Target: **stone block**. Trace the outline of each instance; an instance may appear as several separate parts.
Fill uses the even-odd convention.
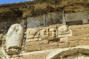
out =
[[[43,50],[54,49],[58,48],[58,43],[56,42],[52,43],[54,42],[47,44],[43,44],[39,46],[41,46],[41,50]]]
[[[81,40],[80,42],[79,40],[79,45],[89,45],[89,40]]]
[[[59,48],[65,48],[69,47],[69,43],[68,42],[66,43],[61,43],[57,44],[59,45]]]
[[[60,38],[60,42],[68,42],[68,37],[63,37],[65,38]]]
[[[45,40],[41,40],[39,41],[40,45],[43,44],[48,44],[48,40],[47,39]]]
[[[74,47],[78,46],[78,41],[69,41],[69,47]]]
[[[33,42],[27,42],[25,46],[25,50],[26,52],[33,51],[39,51],[40,50],[40,46],[39,42],[35,41]]]

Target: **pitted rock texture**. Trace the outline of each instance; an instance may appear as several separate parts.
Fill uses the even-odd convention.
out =
[[[47,40],[49,39],[44,40],[32,41],[31,41],[28,39],[26,40],[24,50],[22,50],[28,52],[29,51],[33,51],[46,50],[51,49],[62,48],[73,47],[85,45],[89,45],[88,40],[89,42],[89,32],[88,34],[89,28],[89,24],[84,24],[86,25],[77,25],[69,26],[68,28],[72,30],[72,33],[73,35],[69,37],[63,37],[56,40]],[[34,48],[33,49],[33,47],[34,47]]]
[[[58,38],[70,36],[72,36],[72,31],[69,29],[68,28],[66,25],[62,25],[58,24],[56,25],[51,25],[46,27],[32,28],[27,29],[26,35],[26,39],[27,41],[31,41],[44,40],[56,40]]]
[[[13,24],[9,29],[6,35],[6,50],[8,54],[14,54],[19,53],[19,49],[21,49],[22,42],[23,38],[23,27],[19,24]]]

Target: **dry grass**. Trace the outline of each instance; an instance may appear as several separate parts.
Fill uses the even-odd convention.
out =
[[[36,16],[44,14],[51,12],[60,11],[61,12],[63,10],[67,11],[65,12],[74,11],[78,11],[76,12],[80,11],[84,11],[89,10],[89,6],[88,8],[89,4],[88,6],[89,0],[85,1],[86,0],[78,0],[80,1],[76,0],[57,0],[57,3],[56,0],[48,0],[50,1],[41,2],[43,1],[39,2],[41,1],[33,2],[28,2],[20,3],[8,4],[4,5],[0,5],[0,13],[6,13],[7,10],[7,12],[10,11],[14,11],[12,10],[17,9],[23,12],[24,15],[25,13],[25,16],[29,16],[28,15],[32,16]],[[30,12],[30,13],[27,12],[31,11]]]

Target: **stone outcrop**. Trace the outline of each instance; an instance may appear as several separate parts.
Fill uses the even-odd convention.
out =
[[[43,39],[48,40],[54,40],[58,38],[70,36],[72,36],[72,31],[68,29],[69,28],[65,25],[53,25],[46,27],[32,28],[27,29],[26,36],[26,40],[32,41],[41,40],[45,40]]]
[[[69,50],[69,46],[71,48],[75,48],[77,46],[82,46],[83,48],[83,44],[85,46],[89,45],[88,40],[89,42],[89,34],[88,32],[89,28],[89,24],[81,25],[76,25],[78,26],[74,25],[70,26],[69,27],[65,25],[61,25],[57,24],[58,25],[52,25],[45,27],[31,28],[27,29],[27,32],[25,33],[29,35],[26,35],[26,39],[27,40],[23,43],[25,43],[20,51],[22,51],[19,56],[17,54],[16,56],[14,55],[13,56],[12,58],[20,58],[18,59],[24,58],[22,59],[27,58],[27,59],[30,58],[29,56],[34,59],[36,57],[32,57],[35,56],[39,59],[41,58],[42,59],[46,59],[50,51],[50,54],[53,54],[51,53],[52,51],[51,49],[53,49],[53,51],[57,49],[59,48],[59,50],[61,51],[60,48],[61,50],[62,48],[63,52],[64,55],[64,51],[65,52],[65,56],[66,56],[66,53],[70,54],[69,55],[73,52],[70,51],[70,53],[66,52],[64,50],[63,49],[67,49],[68,48]],[[20,47],[21,47],[21,41],[17,41],[19,42],[12,40],[12,37],[14,35],[10,35],[11,39],[10,37],[8,40],[6,39],[6,43],[9,39],[10,40],[12,41],[9,43],[12,43],[13,41],[19,43],[20,43],[19,46],[18,44],[14,44],[17,45],[15,46],[13,47],[12,48],[13,44],[9,46],[10,48],[7,49],[10,51],[5,50],[10,54],[16,54]],[[86,53],[87,50],[85,48],[84,52],[81,52],[81,50],[83,49],[78,48],[77,49],[73,49],[74,53],[78,50],[79,52],[80,50],[80,53]],[[86,57],[89,58],[84,54],[82,55],[84,56],[80,56],[80,54],[76,55],[81,57],[78,58],[84,57],[85,59]],[[74,56],[73,56],[63,57],[64,58],[68,58],[73,57],[77,58],[76,57],[73,53]],[[37,53],[36,55],[34,54],[37,50],[38,52],[40,51],[41,53]],[[42,52],[43,50],[47,50],[48,51],[49,49],[49,52]],[[13,31],[10,33],[13,34]],[[13,53],[10,52],[13,51]],[[15,37],[14,39],[16,40]],[[19,47],[15,47],[17,46],[18,46]],[[38,57],[41,56],[43,57]],[[7,38],[7,36],[5,37]],[[59,53],[61,54],[62,54],[62,53]]]
[[[65,20],[67,25],[75,25],[84,24],[88,24],[89,23],[89,19],[88,16],[89,18],[88,12],[89,14],[89,11],[85,11],[83,12],[71,13],[65,14],[65,16],[66,20]]]
[[[69,28],[68,30],[68,26],[59,24],[55,25],[52,25],[45,27],[31,28],[27,29],[26,34],[26,40],[24,50],[25,52],[32,51],[37,51],[41,50],[54,49],[59,47],[63,47],[65,46],[60,46],[60,41],[62,38],[66,38],[67,37],[72,36],[72,30],[71,32]],[[66,43],[62,43],[64,44],[67,46],[68,46],[68,43],[65,44]]]
[[[42,36],[39,36],[40,40],[39,39],[37,40],[32,39],[34,40],[32,41],[31,42],[29,38],[26,39],[25,46],[23,51],[27,51],[26,52],[30,51],[34,51],[45,50],[52,49],[61,48],[74,47],[82,45],[89,45],[88,40],[89,42],[89,24],[84,24],[86,25],[75,25],[69,26],[67,29],[67,26],[63,25],[53,25],[46,27],[42,27],[42,29],[40,29],[40,33],[38,33]],[[59,34],[59,37],[58,39],[57,37],[57,41],[56,38],[57,36],[58,37],[58,35],[56,35],[56,37],[55,36],[55,32],[60,33]],[[61,30],[58,32],[57,27]],[[49,28],[50,30],[52,27],[52,31],[49,32]],[[56,31],[54,31],[54,28],[56,28]],[[70,28],[71,30],[72,31],[69,30]],[[30,32],[26,33],[29,34],[29,33]],[[30,35],[27,36],[30,37]],[[50,34],[52,35],[49,35]]]
[[[34,17],[27,17],[27,28],[31,28],[40,27],[47,26],[55,24],[62,24],[62,13],[60,12],[61,13],[57,12],[59,13],[52,12],[47,14],[46,14]]]
[[[4,43],[6,46],[6,50],[7,54],[12,55],[12,59],[15,57],[15,59],[46,59],[49,52],[52,52],[52,48],[54,52],[49,54],[53,54],[57,55],[57,57],[57,59],[59,55],[61,55],[66,59],[67,57],[67,59],[71,57],[77,57],[75,56],[69,56],[72,55],[77,54],[77,56],[80,56],[79,58],[82,59],[81,56],[81,54],[89,59],[89,57],[86,56],[86,54],[89,55],[89,49],[87,49],[89,46],[84,49],[83,49],[83,45],[89,45],[89,24],[86,23],[89,23],[89,0],[48,0],[44,2],[40,1],[34,2],[35,1],[20,3],[12,4],[0,5],[0,33],[6,34],[8,28],[12,25],[12,27],[9,30],[6,36],[6,42]],[[22,27],[17,26],[16,25],[16,29],[13,29],[15,28],[12,24],[14,24],[17,23],[22,24],[26,31],[27,28],[26,37],[25,36],[24,35],[24,39],[26,38],[26,41],[24,43],[23,41],[23,45],[20,44],[22,44],[23,31]],[[65,25],[52,25],[55,24],[62,24],[60,23],[64,23],[70,26],[68,27]],[[4,40],[3,39],[1,34],[0,37],[0,41]],[[19,53],[19,51],[21,51],[22,52],[18,55],[13,55]],[[80,46],[82,47],[82,49],[81,49],[78,47],[76,48],[76,46]],[[68,50],[66,53],[65,49],[69,49]],[[50,56],[54,58],[56,57],[56,56]],[[80,24],[87,24],[85,25],[79,25]],[[65,18],[65,22],[63,18],[63,16]],[[55,54],[55,52],[59,53],[59,54]],[[57,52],[56,49],[58,48],[59,48]],[[41,51],[43,50],[48,50],[46,51]],[[62,53],[58,52],[61,51]],[[3,44],[2,47],[4,47]],[[21,50],[21,46],[22,48],[22,50]],[[71,49],[72,49],[74,50],[70,50]],[[77,25],[75,25],[76,23]],[[71,25],[73,25],[72,27]],[[15,30],[17,29],[19,30]],[[76,49],[74,49],[75,47]],[[73,53],[71,52],[73,51]]]
[[[49,58],[47,56],[49,56],[50,54],[53,54],[54,53],[55,55],[58,55],[57,57],[58,58],[59,54],[63,55],[63,58],[67,59],[66,58],[70,58],[71,57],[71,58],[73,57],[76,58],[76,56],[73,53],[79,52],[80,54],[77,54],[77,56],[79,56],[79,58],[84,57],[85,59],[86,57],[89,58],[86,55],[88,51],[88,49],[85,49],[83,50],[83,46],[88,46],[89,44],[88,42],[89,42],[89,24],[85,24],[85,25],[77,25],[77,26],[76,25],[73,25],[68,27],[66,25],[51,25],[51,26],[47,26],[47,27],[30,28],[30,29],[27,29],[28,31],[26,32],[26,34],[29,34],[28,36],[26,36],[26,41],[24,42],[25,44],[23,44],[22,50],[21,50],[22,52],[20,53],[20,55],[17,55],[15,56],[14,54],[12,58],[18,58],[21,59],[21,58],[23,59],[26,58],[29,59],[29,58],[32,58],[35,59],[35,58],[38,58],[38,59],[46,59],[46,58]],[[58,37],[58,34],[57,33],[59,33],[59,35],[63,35],[63,36],[59,36],[59,38],[57,38],[57,40],[55,38]],[[59,53],[59,54],[55,54],[56,52],[54,53],[54,51],[57,51],[57,53]],[[59,51],[62,52],[62,50],[63,50],[63,54],[62,53],[59,53]],[[66,52],[66,50],[65,49],[68,49],[68,52]],[[73,48],[73,50],[70,51],[70,49],[72,49]],[[68,35],[68,34],[72,34],[72,35]],[[77,46],[81,46],[81,47],[77,47]],[[83,55],[79,55],[83,53]],[[65,56],[68,56],[68,57],[65,57]],[[73,53],[71,51],[73,51]],[[65,54],[64,56],[63,54]],[[73,55],[72,57],[71,55]],[[34,58],[33,56],[35,56]],[[40,56],[42,56],[41,58]],[[81,52],[84,51],[84,52]],[[70,30],[72,30],[70,31]],[[55,37],[55,36],[57,36]],[[30,39],[32,39],[30,40]],[[6,41],[8,41],[6,40]],[[59,49],[57,50],[57,49]],[[60,50],[60,49],[62,49]],[[45,50],[47,50],[45,51]],[[69,53],[67,54],[67,53]],[[32,56],[30,57],[30,56]],[[31,32],[30,31],[31,31]],[[56,34],[55,33],[56,33]],[[33,38],[34,38],[34,39]],[[36,39],[36,40],[35,40]],[[18,41],[19,42],[19,41]],[[21,42],[20,42],[21,43]],[[21,47],[21,46],[20,46]],[[77,48],[76,47],[77,47]],[[87,47],[86,47],[87,48]],[[76,49],[75,48],[76,48]],[[63,49],[64,49],[64,50]],[[53,52],[52,52],[53,51]],[[51,52],[52,52],[52,53]],[[50,53],[50,54],[49,54]],[[86,54],[85,53],[86,53]],[[49,54],[49,55],[48,55]],[[52,56],[51,56],[52,57]],[[54,58],[54,57],[53,58]]]
[[[21,46],[23,38],[23,27],[19,24],[15,24],[11,26],[8,31],[6,35],[6,52],[9,54],[14,54],[19,53],[19,49],[21,49]]]

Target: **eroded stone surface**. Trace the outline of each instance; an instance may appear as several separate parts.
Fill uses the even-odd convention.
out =
[[[48,27],[42,27],[41,31],[40,29],[41,34],[40,32],[41,36],[41,39],[36,41],[28,41],[31,39],[26,39],[26,40],[25,44],[26,42],[25,46],[27,49],[29,51],[34,51],[32,50],[37,51],[39,50],[37,49],[44,50],[52,49],[61,48],[74,47],[84,45],[89,45],[88,40],[89,42],[89,35],[88,31],[89,29],[89,25],[88,24],[84,25],[76,25],[78,26],[75,25],[67,27],[70,29],[67,29],[68,28],[64,26],[66,30],[65,30],[63,34],[62,32],[60,33],[66,37],[61,36],[63,37],[55,39],[57,36],[56,34],[56,37],[52,36],[51,34],[51,37],[54,37],[54,39],[51,38],[50,40],[50,36],[49,34],[53,33],[54,36],[55,31],[54,33],[53,29],[52,31],[49,31],[50,28],[54,29],[55,27],[56,29],[57,30],[57,26],[53,25]],[[72,33],[74,35],[70,36],[66,36],[64,35],[69,33]],[[33,44],[30,43],[39,43],[39,45]],[[36,49],[31,48],[30,50],[30,47],[36,47],[34,48]],[[70,32],[67,30],[71,29],[71,32]],[[37,46],[40,48],[36,48]],[[27,46],[29,47],[27,48],[26,46]],[[60,25],[59,28],[61,27]],[[55,32],[58,33],[57,31]],[[24,51],[26,51],[25,49]]]
[[[69,28],[65,25],[57,26],[59,25],[50,25],[52,26],[45,27],[35,28],[31,28],[27,29],[26,36],[26,40],[32,41],[41,40],[47,39],[48,40],[56,40],[54,39],[63,37],[72,36],[72,31],[68,29]]]
[[[11,26],[8,31],[6,37],[6,50],[8,54],[15,54],[19,52],[19,50],[21,47],[23,36],[23,27],[19,24],[15,24]]]
[[[28,34],[28,40],[27,38],[25,44],[23,48],[25,49],[22,50],[22,54],[26,54],[25,53],[28,55],[19,56],[18,54],[15,58],[23,59],[26,58],[34,58],[32,59],[36,58],[41,59],[39,58],[43,59],[47,59],[46,58],[48,54],[45,55],[43,52],[44,55],[46,56],[40,55],[41,53],[40,54],[38,53],[35,55],[36,50],[37,51],[40,51],[47,50],[51,51],[51,49],[55,49],[52,51],[56,51],[54,50],[60,48],[61,49],[70,48],[70,49],[77,46],[89,45],[88,41],[89,43],[89,35],[88,30],[89,28],[87,24],[85,25],[80,25],[74,26],[70,26],[69,29],[66,29],[66,26],[65,28],[66,30],[64,30],[63,34],[61,31],[62,35],[70,33],[71,32],[66,31],[68,30],[71,29],[73,33],[71,34],[76,34],[78,35],[67,36],[58,38],[57,40],[55,39],[57,36],[57,34],[55,38],[55,34],[54,36],[55,32],[57,32],[55,33],[59,32],[54,30],[58,28],[57,26],[52,26],[36,28],[35,29],[40,29],[38,30],[34,30],[32,27],[31,29],[32,33],[37,33],[35,32],[39,33],[39,37],[38,35],[38,33],[35,37],[39,39],[37,40],[32,39],[34,40],[32,41],[30,41],[29,38],[33,38],[34,37],[34,34],[33,36],[29,36]],[[33,52],[34,54],[32,55],[30,54],[29,56],[29,52]],[[39,40],[40,37],[40,33],[43,37],[40,39]],[[84,57],[79,55],[78,54],[79,58],[80,58]],[[54,39],[51,38],[51,40],[48,38],[52,37],[54,37]],[[70,56],[68,56],[68,58],[72,58],[73,56],[72,57]],[[87,53],[87,51],[85,51],[82,53]],[[50,34],[54,34],[52,35],[48,35]],[[80,50],[78,51],[82,51],[84,50]],[[74,56],[74,57],[76,58],[76,56]],[[86,57],[85,54],[84,56]],[[30,35],[32,35],[31,33]],[[47,36],[51,36],[49,37]],[[74,49],[73,51],[75,51]],[[37,56],[35,57],[33,56]],[[41,56],[43,57],[40,57]]]

